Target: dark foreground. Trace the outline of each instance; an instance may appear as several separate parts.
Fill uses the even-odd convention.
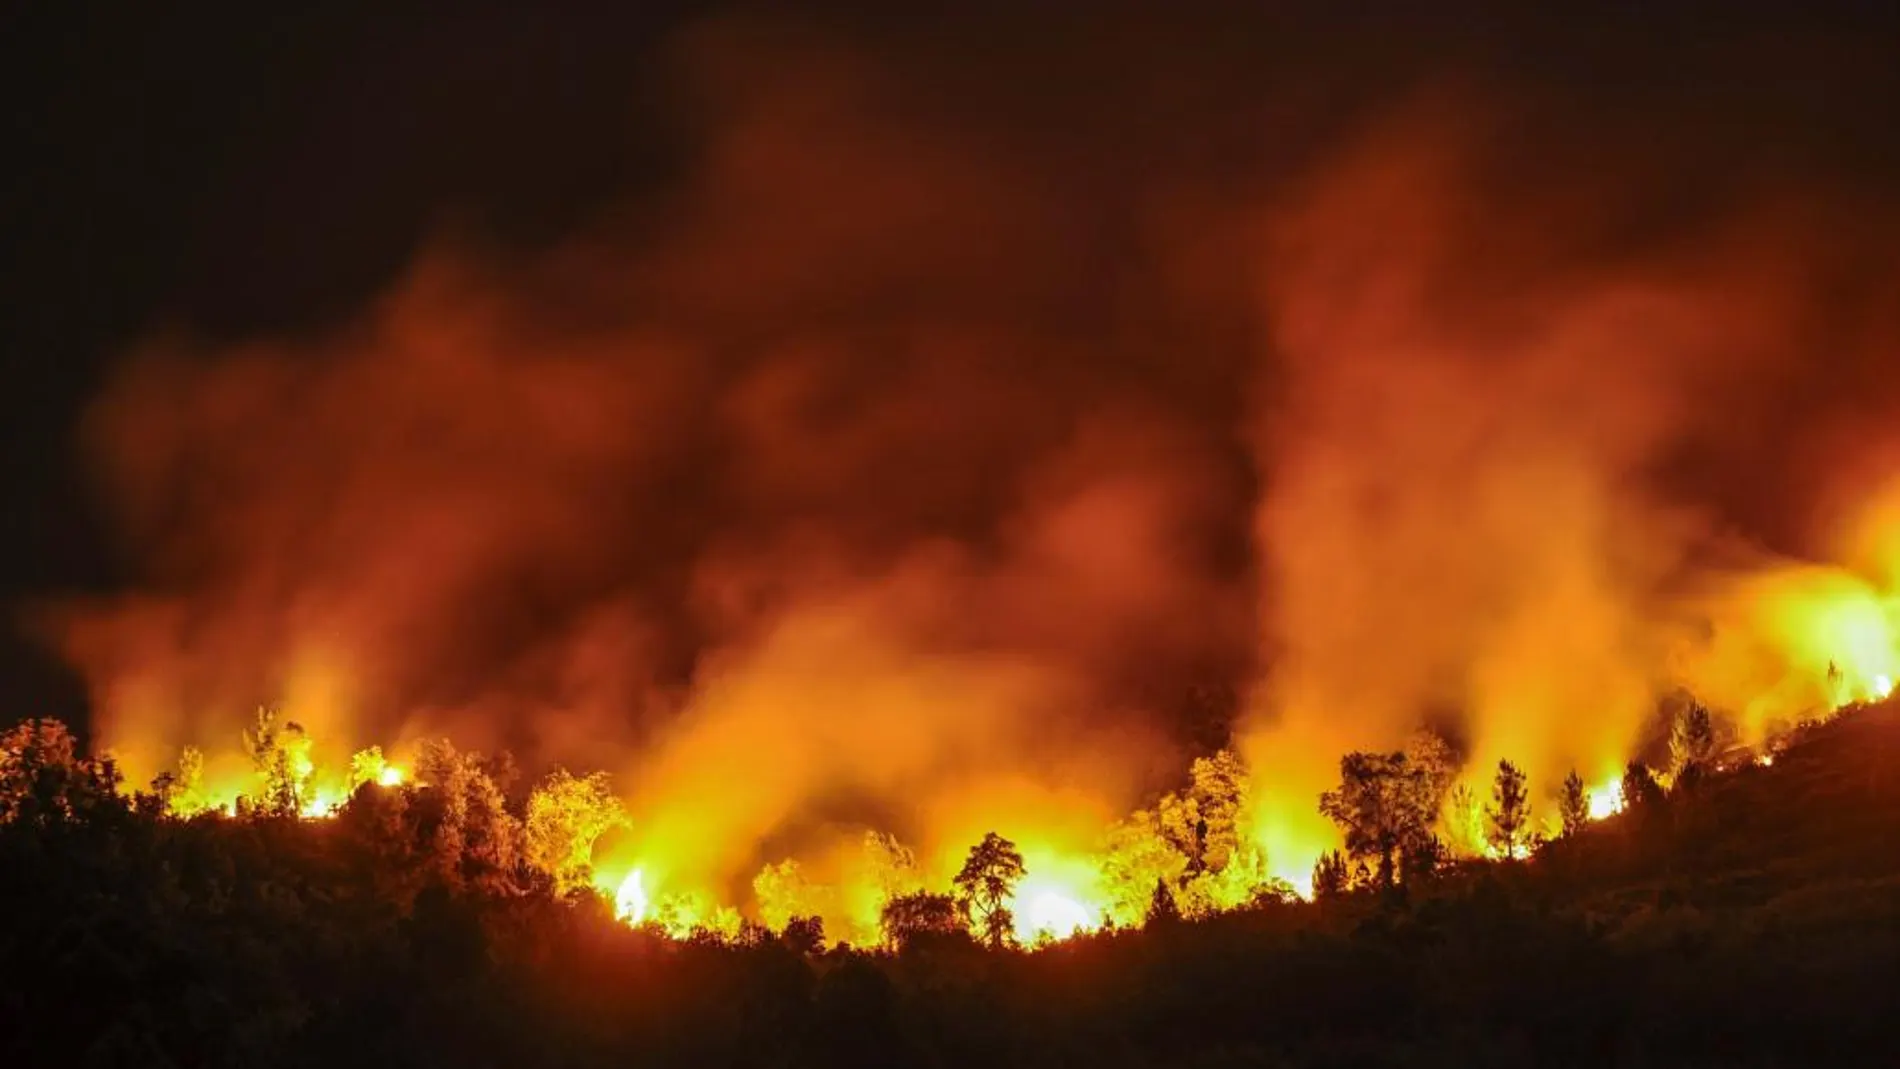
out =
[[[414,878],[367,810],[326,822],[161,819],[68,784],[41,784],[65,809],[24,811],[0,829],[0,1065],[33,1066],[1062,1066],[1798,1066],[1900,1063],[1900,709],[1875,707],[1812,730],[1772,766],[1725,775],[1548,847],[1532,862],[1458,870],[1398,894],[1368,893],[1082,939],[1035,953],[983,951],[962,938],[928,939],[898,955],[809,951],[777,936],[671,942],[615,924],[600,905]]]

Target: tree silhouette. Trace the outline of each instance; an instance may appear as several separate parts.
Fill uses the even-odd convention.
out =
[[[428,838],[437,872],[453,886],[471,885],[489,893],[515,894],[528,871],[523,824],[507,807],[506,798],[496,776],[506,777],[512,766],[505,757],[485,762],[479,754],[460,752],[446,740],[424,742],[417,761],[417,779],[428,786],[420,793],[418,821]]]
[[[979,929],[992,947],[1001,947],[1011,937],[1013,921],[1006,904],[1025,872],[1023,860],[1015,844],[991,831],[971,850],[962,868],[953,881],[965,910],[970,912]]]
[[[1566,777],[1559,800],[1559,810],[1562,823],[1562,834],[1567,837],[1575,835],[1585,827],[1589,820],[1589,800],[1584,783],[1574,768]]]
[[[1628,764],[1621,781],[1622,795],[1626,809],[1635,812],[1647,811],[1663,798],[1663,792],[1650,769],[1641,762],[1633,761]]]
[[[1516,859],[1520,847],[1524,845],[1529,824],[1529,803],[1525,774],[1509,760],[1500,760],[1494,780],[1491,805],[1486,809],[1488,842],[1507,859]]]
[[[1678,716],[1673,726],[1670,741],[1672,783],[1683,789],[1693,789],[1708,771],[1715,752],[1715,735],[1710,713],[1700,702],[1693,702]]]
[[[1156,879],[1154,890],[1144,921],[1146,926],[1152,928],[1176,924],[1181,920],[1181,913],[1174,897],[1164,880]]]
[[[116,793],[120,782],[119,772],[110,759],[81,757],[74,738],[63,722],[52,719],[25,720],[0,736],[0,824],[17,822],[32,826],[63,823],[107,810],[124,808]]]
[[[254,726],[243,733],[244,748],[261,783],[257,796],[239,799],[240,810],[257,815],[280,818],[295,818],[305,803],[306,788],[313,766],[309,753],[311,742],[301,725],[294,721],[279,722],[276,710],[261,706],[257,711]]]
[[[1312,879],[1313,895],[1316,900],[1326,900],[1342,895],[1349,889],[1351,877],[1346,857],[1337,849],[1322,854],[1315,864]]]
[[[968,929],[963,914],[954,898],[946,894],[919,891],[893,897],[886,902],[881,912],[880,925],[886,943],[896,949],[903,950],[931,937],[967,935]]]
[[[1318,809],[1344,831],[1346,855],[1371,864],[1378,884],[1389,889],[1399,881],[1402,861],[1407,876],[1424,875],[1434,868],[1443,849],[1430,829],[1443,788],[1440,770],[1431,764],[1413,763],[1404,752],[1380,754],[1359,752],[1346,755],[1340,762],[1341,786],[1322,794]]]
[[[781,935],[781,942],[786,948],[803,955],[815,955],[823,952],[826,940],[823,918],[816,916],[792,917],[786,924]]]
[[[1422,727],[1411,736],[1404,752],[1408,764],[1416,773],[1414,789],[1420,793],[1416,803],[1427,815],[1427,824],[1437,815],[1456,780],[1459,769],[1459,761],[1449,744],[1434,731]]]

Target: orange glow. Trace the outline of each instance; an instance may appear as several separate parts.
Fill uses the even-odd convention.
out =
[[[525,787],[557,767],[613,776],[594,796],[545,799],[533,860],[560,886],[594,887],[624,919],[678,933],[819,915],[830,937],[868,945],[892,896],[947,887],[971,845],[993,830],[1020,845],[1028,871],[1013,903],[1023,941],[1143,921],[1159,884],[1189,918],[1312,887],[1314,863],[1343,840],[1315,805],[1347,752],[1396,750],[1423,721],[1449,718],[1472,793],[1509,757],[1541,803],[1576,768],[1597,820],[1622,808],[1615,770],[1647,750],[1655,711],[1687,689],[1746,747],[1849,704],[1890,698],[1900,677],[1900,486],[1855,485],[1881,458],[1883,427],[1812,458],[1759,428],[1812,367],[1815,321],[1848,323],[1826,341],[1885,357],[1894,339],[1830,269],[1891,245],[1886,230],[1808,197],[1791,223],[1774,203],[1710,223],[1691,246],[1633,246],[1617,166],[1518,203],[1492,172],[1501,138],[1478,101],[1416,101],[1373,115],[1279,177],[1178,175],[1112,204],[1142,206],[1124,240],[1074,242],[1066,226],[1105,216],[1035,169],[1067,150],[996,162],[1015,140],[931,129],[849,78],[806,86],[803,61],[711,64],[712,114],[666,227],[612,226],[503,263],[439,242],[349,319],[292,338],[154,339],[117,368],[84,421],[85,447],[140,586],[49,610],[44,630],[87,684],[96,734],[139,790],[166,773],[166,807],[178,817],[264,808],[320,819],[356,798],[442,789],[415,747],[432,739],[514,757]],[[1838,529],[1791,500],[1787,559],[1734,549],[1714,505],[1658,483],[1686,457],[1758,450],[1868,508]],[[1439,823],[1471,858],[1491,852],[1469,811]],[[1140,248],[1140,270],[1102,261],[1101,249]],[[1227,694],[1215,709],[1182,698],[1206,684]]]
[[[1614,777],[1587,791],[1588,815],[1591,820],[1601,820],[1622,812],[1626,805],[1620,778]]]
[[[1030,944],[1043,937],[1059,939],[1092,930],[1099,924],[1098,918],[1080,902],[1061,891],[1035,887],[1027,884],[1018,890],[1012,910],[1016,915],[1016,933],[1019,940]]]

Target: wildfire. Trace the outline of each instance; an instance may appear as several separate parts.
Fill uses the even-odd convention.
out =
[[[1024,874],[1006,898],[1017,940],[1029,946],[1097,930],[1105,924],[1140,925],[1164,888],[1186,917],[1238,908],[1264,894],[1312,896],[1314,859],[1337,843],[1333,830],[1315,814],[1307,793],[1277,786],[1230,751],[1195,760],[1181,784],[1088,839],[1093,824],[1053,834],[1047,797],[1033,792],[980,802],[985,821],[1023,833]],[[817,856],[781,858],[758,872],[749,904],[723,901],[686,849],[692,837],[651,836],[634,863],[595,868],[595,842],[611,829],[667,822],[664,804],[634,822],[603,773],[577,777],[557,769],[535,787],[517,824],[528,864],[544,871],[563,892],[592,885],[631,926],[653,925],[678,938],[702,929],[732,935],[742,924],[739,904],[755,919],[781,928],[795,917],[821,917],[831,938],[862,942],[878,938],[879,912],[893,896],[944,888],[962,860],[958,835],[937,835],[928,864],[892,836],[873,830]],[[1900,676],[1900,599],[1843,570],[1805,566],[1766,574],[1748,584],[1752,645],[1717,638],[1710,659],[1730,674],[1710,679],[1747,699],[1718,705],[1738,722],[1759,766],[1773,765],[1775,752],[1762,709],[1784,716],[1823,716],[1852,703],[1890,699]],[[286,813],[311,821],[334,817],[360,790],[413,791],[444,775],[476,805],[503,805],[478,756],[425,747],[412,765],[397,764],[377,744],[355,751],[341,768],[299,722],[262,710],[238,749],[207,755],[189,746],[153,785],[172,815]],[[1500,851],[1482,837],[1485,783],[1472,779],[1455,791],[1438,827],[1462,857],[1496,857]],[[1605,820],[1626,808],[1622,778],[1613,772],[1585,791],[1589,820]]]
[[[1033,873],[1017,888],[1011,907],[1015,920],[1015,932],[1019,940],[1029,944],[1045,938],[1058,940],[1099,928],[1103,914],[1099,907],[1092,908],[1079,899],[1073,890],[1054,881],[1039,879]]]
[[[299,815],[306,819],[326,819],[334,817],[343,800],[325,791],[316,791],[299,810]]]
[[[617,918],[631,925],[637,926],[645,922],[650,905],[642,867],[634,867],[614,890],[615,914]]]
[[[1625,809],[1626,803],[1620,778],[1612,778],[1587,792],[1589,819],[1594,820],[1602,820],[1619,813]]]

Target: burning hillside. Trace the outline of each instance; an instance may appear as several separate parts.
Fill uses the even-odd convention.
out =
[[[1082,59],[1108,85],[1082,121],[1036,128],[990,84],[918,43],[902,58],[733,22],[682,37],[672,70],[690,146],[665,191],[632,199],[552,248],[506,255],[465,235],[438,236],[385,294],[325,328],[237,338],[164,333],[127,358],[88,413],[84,443],[135,582],[120,595],[62,601],[40,613],[41,630],[88,683],[96,743],[179,817],[262,807],[322,820],[348,801],[443,836],[503,820],[525,866],[564,890],[595,889],[627,920],[673,931],[820,916],[833,936],[874,942],[890,901],[947,888],[991,831],[1021,852],[1007,907],[1022,941],[1145,918],[1160,886],[1189,915],[1309,889],[1341,829],[1317,808],[1347,753],[1406,754],[1434,789],[1429,823],[1456,852],[1487,853],[1477,821],[1501,760],[1523,770],[1537,827],[1553,829],[1572,772],[1592,817],[1616,811],[1632,761],[1672,771],[1660,750],[1691,707],[1712,712],[1711,744],[1764,755],[1794,725],[1891,692],[1900,669],[1900,494],[1889,481],[1895,318],[1892,207],[1823,168],[1721,171],[1734,146],[1661,136],[1641,117],[1608,119],[1534,86],[1433,78],[1378,99],[1222,54]],[[1101,120],[1187,69],[1240,102],[1126,130]],[[1291,115],[1293,91],[1338,94],[1339,103]],[[1236,695],[1186,722],[1184,694]]]

